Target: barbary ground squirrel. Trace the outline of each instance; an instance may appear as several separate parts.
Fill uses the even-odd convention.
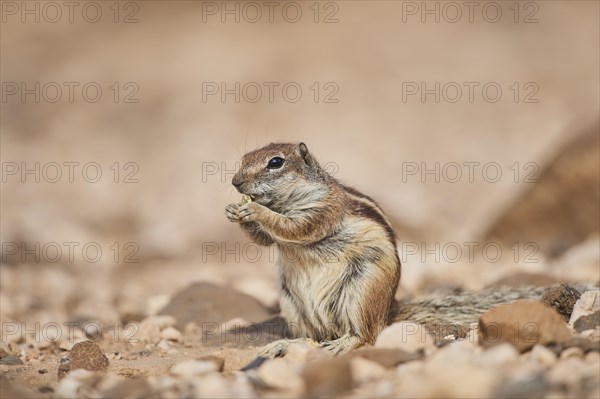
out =
[[[243,156],[241,168],[231,181],[239,192],[253,198],[250,202],[227,205],[226,214],[230,221],[237,222],[253,241],[261,245],[276,244],[279,250],[278,271],[282,294],[280,303],[283,316],[298,336],[311,339],[336,353],[345,352],[367,343],[373,343],[379,333],[389,322],[390,310],[399,282],[401,268],[396,246],[395,235],[390,223],[381,209],[372,199],[349,187],[344,186],[325,171],[311,154],[304,143],[296,144],[270,144]],[[282,355],[286,350],[286,341],[277,341],[265,348],[262,354],[267,356]]]
[[[464,326],[477,321],[479,315],[494,306],[523,298],[539,299],[547,287],[528,287],[505,290],[493,289],[475,293],[457,293],[448,298],[425,299],[404,303],[397,303],[394,298],[400,280],[401,268],[393,229],[381,208],[369,197],[340,183],[322,168],[304,144],[272,144],[243,155],[241,168],[233,178],[232,183],[240,193],[244,194],[243,202],[226,206],[226,215],[230,221],[237,222],[253,241],[260,245],[277,245],[279,250],[278,271],[281,290],[281,311],[297,340],[277,340],[260,350],[259,358],[284,356],[290,342],[305,340],[338,353],[346,352],[365,344],[373,344],[381,330],[392,322],[398,320],[414,321],[429,326]]]

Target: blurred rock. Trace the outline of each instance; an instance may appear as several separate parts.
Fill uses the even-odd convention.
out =
[[[292,364],[284,358],[276,358],[266,361],[258,370],[258,376],[265,385],[271,388],[282,390],[288,390],[298,394],[304,390],[304,383],[299,374],[299,370],[292,366]]]
[[[284,318],[277,315],[259,323],[252,323],[248,325],[240,323],[236,328],[235,324],[232,329],[226,330],[223,328],[223,324],[219,325],[210,323],[199,328],[197,334],[203,335],[203,341],[206,345],[217,346],[225,344],[232,345],[239,348],[250,347],[263,346],[273,341],[287,337],[287,324]]]
[[[176,320],[173,316],[167,315],[159,315],[155,316],[151,316],[144,319],[139,323],[139,328],[138,332],[140,340],[145,343],[154,343],[158,342],[161,338],[161,331],[176,324]]]
[[[430,351],[435,350],[434,337],[426,330],[424,326],[417,323],[407,322],[396,322],[384,329],[377,338],[375,345],[376,348],[401,349],[410,352],[415,352],[421,350]]]
[[[132,378],[121,382],[111,388],[106,390],[102,393],[102,397],[106,399],[118,398],[141,399],[153,399],[158,398],[157,394],[152,392],[151,388],[145,379],[141,378]]]
[[[37,392],[26,388],[14,382],[9,380],[4,374],[0,374],[0,397],[4,398],[17,399],[30,399],[41,398],[44,397]]]
[[[561,286],[549,288],[542,296],[540,300],[543,304],[552,308],[559,313],[566,322],[568,322],[571,316],[575,303],[581,298],[581,293],[574,288],[561,283]]]
[[[355,357],[350,360],[350,365],[352,376],[352,378],[356,384],[364,384],[369,382],[375,380],[381,379],[386,373],[386,369],[378,363],[371,361],[361,357]]]
[[[187,360],[174,365],[170,370],[171,374],[180,377],[189,379],[206,374],[219,371],[218,365],[214,361],[191,360]]]
[[[497,345],[504,342],[508,342],[515,346],[519,351],[523,352],[531,348],[538,343],[543,344],[567,342],[571,337],[571,333],[558,313],[537,301],[525,300],[520,300],[513,303],[497,306],[481,315],[479,323],[479,343],[485,347]]]
[[[600,310],[600,291],[587,291],[582,294],[580,299],[575,303],[574,308],[568,324],[573,325],[580,317],[589,315],[599,310]]]
[[[519,358],[519,351],[512,345],[508,343],[501,343],[503,344],[496,345],[482,352],[476,359],[476,363],[485,367],[496,368],[503,367],[513,362],[516,362]]]
[[[349,358],[341,358],[337,358],[325,359],[308,363],[304,368],[302,373],[305,383],[307,395],[311,397],[328,397],[349,391],[354,385]]]
[[[557,358],[556,354],[544,346],[539,344],[534,345],[534,346],[529,354],[530,359],[537,364],[539,364],[545,367],[550,367],[557,362]]]
[[[500,216],[496,224],[491,226],[485,235],[486,239],[499,240],[509,246],[516,242],[520,243],[535,242],[541,252],[550,256],[557,256],[573,245],[584,240],[593,233],[598,233],[598,221],[600,217],[600,189],[597,183],[600,178],[600,172],[597,166],[600,162],[598,124],[594,123],[586,128],[569,143],[560,148],[554,156],[546,162],[546,166],[535,176],[535,184],[529,184],[504,215]]]
[[[182,339],[182,335],[180,331],[173,327],[170,326],[165,328],[165,329],[161,331],[160,336],[163,339],[167,339],[165,340],[180,342]]]
[[[64,378],[60,381],[55,390],[56,397],[65,398],[82,398],[95,397],[93,398],[101,397],[100,393],[94,387],[101,381],[102,377],[96,373],[85,369],[80,368],[72,371]]]
[[[225,379],[221,374],[213,373],[201,376],[199,380],[193,382],[193,391],[189,397],[198,398],[228,398],[232,397],[232,384]]]
[[[456,398],[473,397],[489,397],[500,377],[497,372],[492,374],[475,362],[476,357],[472,346],[466,342],[460,341],[453,344],[446,345],[433,354],[431,358],[424,361],[423,380],[411,383],[422,384],[419,396],[432,397],[452,397]],[[460,383],[465,381],[465,375],[469,383]],[[434,385],[430,382],[435,380]]]
[[[206,362],[213,362],[216,368],[216,371],[221,372],[222,372],[224,368],[225,361],[226,360],[221,357],[213,355],[208,355],[204,356],[201,356],[196,360]]]
[[[534,374],[532,375],[524,375],[507,379],[507,380],[500,384],[498,384],[491,397],[498,398],[512,398],[516,399],[521,398],[538,398],[545,397],[548,392],[550,387],[542,374]]]
[[[575,330],[580,333],[586,330],[592,330],[599,326],[600,326],[600,309],[591,314],[584,316],[579,317],[575,322],[574,325]]]
[[[18,365],[23,365],[23,362],[17,357],[9,354],[9,353],[2,349],[0,349],[0,365],[5,365],[9,366]]]
[[[560,357],[561,361],[570,357],[574,357],[583,359],[584,357],[584,353],[582,349],[578,347],[570,347],[561,352]]]
[[[228,287],[222,287],[200,281],[189,286],[175,295],[171,301],[160,313],[164,315],[172,315],[177,321],[176,327],[182,331],[188,322],[193,322],[200,326],[207,324],[220,324],[232,319],[239,317],[252,322],[259,322],[267,319],[270,315],[269,311],[257,300],[245,294],[240,293]]]
[[[368,348],[362,348],[348,353],[342,356],[352,359],[360,357],[380,365],[385,368],[393,368],[403,363],[421,359],[424,357],[424,350],[418,350],[415,352],[409,352],[403,349]]]

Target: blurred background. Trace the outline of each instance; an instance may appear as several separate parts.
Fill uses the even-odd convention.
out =
[[[243,153],[271,142],[303,142],[335,177],[378,200],[397,229],[404,276],[397,297],[408,297],[456,287],[474,290],[514,278],[521,282],[598,281],[599,159],[599,34],[597,1],[476,2],[472,9],[462,3],[367,1],[264,3],[178,1],[76,2],[72,9],[62,3],[2,1],[1,40],[1,151],[2,161],[0,301],[1,321],[42,322],[92,318],[109,324],[119,320],[137,320],[159,311],[179,291],[196,280],[230,286],[276,309],[278,292],[273,269],[275,251],[254,246],[224,215],[225,205],[241,200],[230,183]]]

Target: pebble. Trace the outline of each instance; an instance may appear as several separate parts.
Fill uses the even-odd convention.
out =
[[[176,324],[176,320],[173,316],[165,315],[159,315],[155,316],[151,316],[146,318],[139,323],[139,331],[138,329],[139,338],[142,342],[149,343],[154,343],[158,342],[161,338],[161,330],[174,326]]]
[[[160,336],[163,340],[164,339],[171,341],[180,342],[182,339],[182,335],[180,331],[175,328],[171,326],[170,326],[165,328],[165,329],[161,331]]]
[[[214,355],[205,355],[207,356],[202,356],[197,359],[198,361],[212,362],[214,363],[216,367],[216,371],[222,372],[224,368],[225,360],[224,358]]]
[[[599,326],[600,326],[600,310],[593,313],[579,317],[573,324],[575,330],[580,333],[587,330],[592,330]]]
[[[534,346],[529,355],[529,359],[530,359],[537,364],[541,365],[545,367],[550,367],[554,365],[557,361],[557,357],[554,352],[542,345],[538,344]]]
[[[170,341],[169,341],[165,339],[161,339],[159,343],[157,345],[157,349],[162,350],[160,351],[166,352],[170,350],[171,348],[171,346]]]
[[[183,378],[193,378],[202,375],[210,373],[219,371],[217,366],[214,362],[210,361],[191,360],[187,360],[174,365],[170,370],[171,374]]]
[[[384,329],[378,337],[374,346],[377,348],[400,349],[415,352],[421,350],[428,352],[434,351],[436,349],[433,336],[426,331],[425,327],[417,323],[409,322],[396,322]]]
[[[578,347],[571,347],[562,351],[560,355],[560,360],[563,360],[572,357],[580,358],[581,360],[584,356],[584,353],[582,349]]]

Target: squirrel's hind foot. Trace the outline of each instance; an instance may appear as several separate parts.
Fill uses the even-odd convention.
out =
[[[328,341],[324,341],[320,342],[319,346],[326,349],[330,351],[336,355],[346,353],[361,346],[363,344],[360,338],[356,336],[346,335],[338,339]]]

